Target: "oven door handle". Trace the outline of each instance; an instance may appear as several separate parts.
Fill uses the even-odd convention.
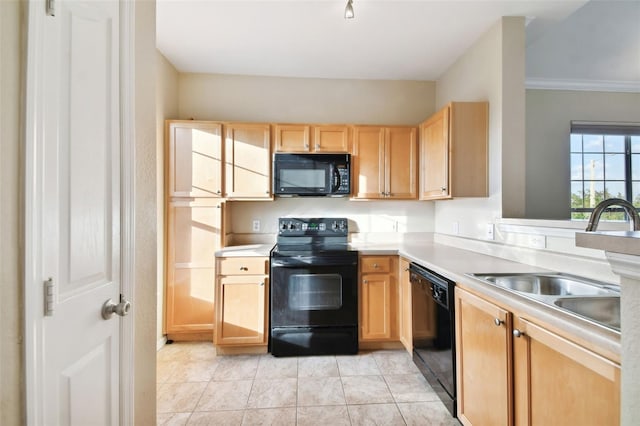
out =
[[[308,266],[352,266],[357,265],[357,261],[347,261],[343,258],[327,258],[300,257],[292,259],[271,259],[271,267],[285,267],[296,268]]]

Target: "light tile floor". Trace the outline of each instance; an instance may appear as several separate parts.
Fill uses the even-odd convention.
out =
[[[158,352],[157,375],[157,425],[410,425],[459,425],[458,421],[452,417],[414,365],[408,353],[402,350],[369,351],[352,356],[323,356],[275,358],[269,354],[257,355],[217,356],[211,343],[174,343],[164,347]]]

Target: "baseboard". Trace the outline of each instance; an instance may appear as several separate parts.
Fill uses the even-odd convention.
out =
[[[157,351],[158,351],[166,344],[167,340],[166,336],[163,336],[157,339]]]

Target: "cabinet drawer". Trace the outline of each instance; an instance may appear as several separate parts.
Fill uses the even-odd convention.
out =
[[[392,270],[393,258],[390,256],[367,256],[361,258],[361,273],[383,273],[394,272]]]
[[[263,275],[268,274],[268,260],[264,257],[231,257],[227,258],[220,258],[218,263],[219,267],[218,272],[221,275]]]

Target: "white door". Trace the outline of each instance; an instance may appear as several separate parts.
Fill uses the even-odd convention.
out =
[[[130,320],[114,315],[106,319],[102,315],[103,304],[110,299],[117,305],[121,297],[121,213],[120,44],[120,7],[117,1],[75,1],[55,0],[47,11],[42,1],[29,1],[28,31],[26,141],[26,262],[34,262],[27,267],[25,299],[26,319],[27,420],[29,424],[60,425],[116,425],[120,423],[120,344],[121,322]]]

